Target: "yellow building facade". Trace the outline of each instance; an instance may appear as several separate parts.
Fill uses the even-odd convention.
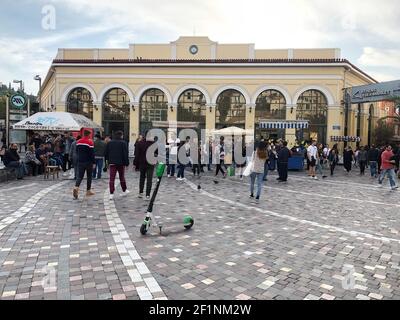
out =
[[[298,140],[316,139],[320,142],[332,145],[331,136],[342,136],[345,132],[344,88],[377,82],[341,56],[340,49],[255,49],[255,44],[221,44],[206,37],[181,37],[176,41],[166,44],[131,44],[127,49],[59,49],[41,89],[40,98],[42,109],[82,113],[104,127],[106,135],[121,129],[132,143],[147,129],[175,124],[178,128],[217,129],[229,126],[235,126],[254,131],[254,138],[285,138],[291,146]],[[362,144],[367,144],[369,135],[378,117],[378,109],[374,104],[352,105],[348,119],[347,136],[361,136]],[[293,129],[267,129],[259,127],[262,122],[281,122],[289,120],[304,120],[309,122],[309,128],[303,130]]]

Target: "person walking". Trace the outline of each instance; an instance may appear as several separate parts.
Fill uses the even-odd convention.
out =
[[[316,176],[316,170],[315,172],[317,161],[317,157],[318,149],[316,145],[316,141],[312,141],[312,143],[307,149],[307,155],[309,162],[309,176],[316,180],[318,180],[318,178]]]
[[[69,155],[71,151],[71,147],[74,140],[71,133],[66,132],[64,133],[63,144],[63,163],[62,168],[64,173],[63,176],[68,176],[67,170],[68,172],[71,168],[71,163]]]
[[[110,177],[109,183],[110,193],[110,200],[114,200],[115,186],[115,180],[117,171],[120,180],[120,184],[123,192],[123,196],[129,194],[127,187],[125,176],[125,168],[129,166],[129,152],[127,142],[123,138],[123,131],[117,131],[113,139],[105,145],[104,153],[104,157],[109,165]],[[103,146],[99,147],[102,148]]]
[[[368,152],[368,160],[370,169],[371,177],[376,178],[377,178],[378,174],[377,173],[377,167],[378,163],[379,151],[375,146],[376,145],[372,145]]]
[[[253,164],[252,165],[250,177],[251,178],[250,191],[250,198],[254,200],[254,190],[255,182],[257,179],[257,193],[255,199],[257,203],[259,202],[263,185],[264,167],[268,157],[267,150],[267,144],[264,142],[260,142],[256,150],[253,154],[252,159]]]
[[[264,169],[263,180],[264,182],[268,180],[267,177],[268,177],[269,165],[269,155],[268,157],[270,150],[271,152],[271,148],[270,145],[265,142],[267,146],[267,159],[264,164]]]
[[[78,160],[76,148],[77,141],[79,141],[82,137],[79,135],[78,135],[75,141],[72,142],[70,150],[69,158],[74,170],[74,180],[76,180],[78,176]]]
[[[168,147],[169,152],[169,156],[167,170],[167,174],[168,178],[173,177],[175,176],[178,154],[178,146],[180,143],[180,139],[176,138],[178,139],[170,139],[169,142],[169,149]]]
[[[354,159],[354,154],[351,147],[349,145],[346,150],[344,152],[343,157],[344,167],[346,171],[349,174],[351,172],[352,168],[352,163]]]
[[[324,152],[324,148],[323,144],[319,144],[317,148],[318,148],[317,155],[316,167],[316,171],[321,175],[323,179],[327,178],[327,177],[323,172],[323,166],[325,159]]]
[[[150,200],[150,196],[152,187],[152,183],[155,165],[155,164],[151,163],[147,156],[147,151],[151,145],[155,143],[153,138],[145,134],[146,138],[144,138],[140,141],[137,144],[135,151],[137,159],[137,164],[139,168],[140,173],[139,188],[139,193],[138,197],[143,198],[144,187],[146,182],[146,201]]]
[[[106,144],[101,138],[100,134],[96,134],[94,144],[94,149],[96,165],[95,169],[93,171],[93,180],[94,178],[95,180],[97,175],[97,179],[101,180],[104,163]]]
[[[216,146],[215,150],[216,160],[217,158],[216,172],[215,176],[219,176],[218,175],[220,171],[225,179],[226,176],[226,172],[222,169],[223,164],[224,166],[225,155],[225,151],[224,136],[220,137],[220,143]]]
[[[329,152],[328,157],[328,158],[330,169],[331,177],[332,175],[333,177],[335,168],[339,161],[339,155],[338,146],[336,143]]]
[[[278,182],[287,182],[288,176],[288,165],[289,159],[291,156],[291,152],[288,148],[287,145],[288,145],[287,141],[283,141],[282,143],[282,147],[280,149],[278,153],[278,166],[279,178]]]
[[[391,190],[396,190],[398,187],[396,183],[395,170],[395,161],[393,160],[394,156],[394,154],[390,145],[389,145],[384,149],[386,150],[382,153],[381,160],[381,174],[378,181],[380,187],[384,186],[382,184],[384,179],[386,175],[388,175],[391,187]]]
[[[182,140],[179,144],[177,151],[178,156],[177,160],[178,164],[178,168],[177,181],[181,181],[185,180],[184,174],[185,170],[186,164],[181,161],[182,160],[184,160],[188,156],[186,155],[185,142],[183,141]],[[185,149],[185,153],[184,151],[185,156],[184,159],[181,159],[182,156],[182,152],[181,152],[182,148]],[[181,154],[181,156],[179,156],[180,154]]]
[[[359,151],[358,158],[360,170],[360,175],[365,175],[365,169],[367,164],[368,156],[368,152],[364,149],[366,148],[362,146]]]
[[[94,193],[91,189],[92,183],[92,173],[95,166],[94,145],[93,141],[94,140],[90,139],[91,131],[85,129],[84,133],[84,137],[78,141],[77,140],[76,147],[77,159],[78,175],[73,192],[73,196],[76,201],[79,196],[79,188],[82,181],[86,171],[87,179],[87,187],[86,196],[89,197],[94,195]]]

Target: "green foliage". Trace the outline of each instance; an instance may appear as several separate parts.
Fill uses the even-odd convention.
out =
[[[392,124],[387,124],[387,123],[383,121],[379,121],[377,126],[374,131],[375,141],[376,145],[383,145],[391,143],[393,139],[394,133],[394,125]]]

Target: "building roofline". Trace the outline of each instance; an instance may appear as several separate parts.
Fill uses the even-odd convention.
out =
[[[216,60],[208,59],[200,60],[190,59],[179,59],[175,60],[169,59],[96,59],[54,59],[51,67],[62,66],[86,66],[90,67],[95,66],[117,66],[135,67],[139,66],[144,67],[168,67],[172,66],[177,67],[185,67],[189,66],[196,67],[206,66],[215,67],[222,67],[226,66],[233,67],[247,67],[264,66],[268,67],[291,66],[297,67],[304,66],[333,66],[348,67],[361,74],[369,80],[375,83],[379,82],[346,59],[214,59]]]

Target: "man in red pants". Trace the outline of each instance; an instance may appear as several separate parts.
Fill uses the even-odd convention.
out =
[[[121,186],[124,196],[128,194],[129,192],[127,188],[125,177],[125,167],[129,167],[129,158],[128,147],[127,143],[123,139],[123,131],[117,131],[113,139],[107,144],[105,152],[105,158],[109,165],[110,175],[109,188],[110,186],[110,200],[114,200],[115,184],[115,180],[116,174],[118,171]]]

